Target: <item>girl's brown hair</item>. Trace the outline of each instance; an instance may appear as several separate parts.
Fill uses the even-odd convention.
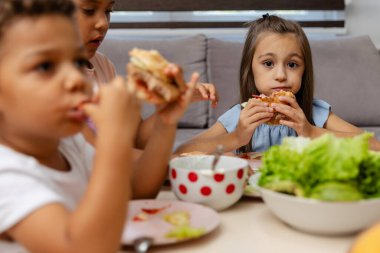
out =
[[[9,25],[18,18],[27,17],[35,17],[40,15],[49,14],[53,14],[62,15],[67,17],[72,18],[75,10],[75,4],[70,0],[0,0],[0,41],[4,33],[8,25]]]
[[[249,27],[242,54],[242,58],[240,68],[240,95],[241,103],[246,101],[254,95],[260,95],[255,84],[252,68],[252,61],[257,44],[258,38],[263,32],[268,32],[282,34],[295,34],[298,41],[302,53],[305,66],[300,90],[296,93],[296,99],[303,111],[308,121],[314,124],[312,117],[312,103],[314,94],[314,83],[312,59],[311,49],[307,38],[301,26],[295,22],[283,19],[277,16],[267,14],[261,18],[249,23]],[[239,148],[239,152],[247,152],[252,151],[251,141],[245,146]]]

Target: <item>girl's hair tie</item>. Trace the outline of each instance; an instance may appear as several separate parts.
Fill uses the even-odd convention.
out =
[[[262,17],[264,20],[269,17],[269,13],[265,13],[267,14],[262,15]]]

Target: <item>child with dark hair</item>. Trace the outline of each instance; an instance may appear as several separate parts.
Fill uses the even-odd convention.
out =
[[[86,75],[87,54],[79,35],[73,15],[75,7],[71,0],[1,0],[0,5],[0,252],[57,252],[116,252],[119,248],[129,200],[131,196],[131,177],[133,164],[132,153],[140,116],[140,102],[135,96],[135,87],[119,77],[108,84],[100,87],[95,97],[92,93],[92,86]],[[86,118],[91,118],[96,125],[98,135],[93,147],[86,142],[80,132],[86,124]],[[191,98],[194,82],[181,101],[184,111]],[[171,148],[172,140],[163,138],[161,148]]]
[[[263,17],[250,23],[249,29],[244,46],[240,68],[240,91],[241,103],[248,102],[244,108],[239,104],[234,106],[220,117],[216,123],[210,128],[183,145],[175,152],[179,153],[197,150],[197,151],[212,152],[218,144],[222,144],[226,151],[237,150],[241,152],[258,151],[264,151],[273,145],[280,144],[283,138],[289,136],[302,136],[314,138],[326,132],[331,132],[338,136],[352,136],[363,132],[358,128],[340,118],[331,111],[331,107],[327,102],[314,98],[314,85],[311,49],[307,37],[298,23],[283,19],[279,17],[265,14]],[[292,92],[296,96],[280,96],[278,103],[260,102],[260,94],[267,96],[279,91]],[[276,113],[282,114],[282,118],[277,125],[267,124]]]

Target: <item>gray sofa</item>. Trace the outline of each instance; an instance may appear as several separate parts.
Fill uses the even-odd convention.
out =
[[[201,34],[195,36],[155,40],[151,39],[132,40],[125,38],[109,38],[105,40],[100,50],[112,60],[116,67],[118,74],[125,75],[125,65],[129,60],[128,51],[135,47],[158,50],[171,61],[181,65],[184,69],[187,80],[193,71],[198,71],[201,76],[201,81],[215,84],[220,94],[220,101],[217,108],[211,108],[208,102],[193,103],[179,124],[176,138],[175,147],[212,125],[220,115],[233,105],[239,102],[239,91],[238,74],[243,43],[227,41],[211,38]],[[332,111],[349,122],[366,130],[374,132],[380,140],[380,82],[380,55],[368,36],[355,37],[330,40],[310,40],[313,56],[315,79],[315,97],[323,99],[332,105]],[[154,108],[144,105],[143,117],[146,117],[153,112]]]

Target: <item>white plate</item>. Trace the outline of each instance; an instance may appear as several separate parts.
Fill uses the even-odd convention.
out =
[[[253,197],[261,197],[261,194],[259,190],[259,187],[257,186],[259,177],[261,173],[258,171],[256,171],[253,175],[249,177],[247,184],[244,191],[244,196]]]
[[[212,209],[204,206],[188,202],[174,201],[146,200],[132,200],[129,205],[128,218],[126,224],[126,228],[122,236],[122,245],[133,245],[133,241],[138,238],[145,236],[154,238],[153,245],[163,245],[176,243],[193,239],[195,238],[190,238],[181,240],[164,236],[176,227],[163,219],[164,215],[179,211],[187,211],[190,215],[190,226],[193,228],[200,228],[204,229],[204,233],[201,237],[211,232],[219,225],[220,221],[218,213]],[[133,221],[140,213],[145,213],[146,220],[142,221]],[[157,212],[150,214],[144,212],[143,209],[153,210],[157,209]]]

